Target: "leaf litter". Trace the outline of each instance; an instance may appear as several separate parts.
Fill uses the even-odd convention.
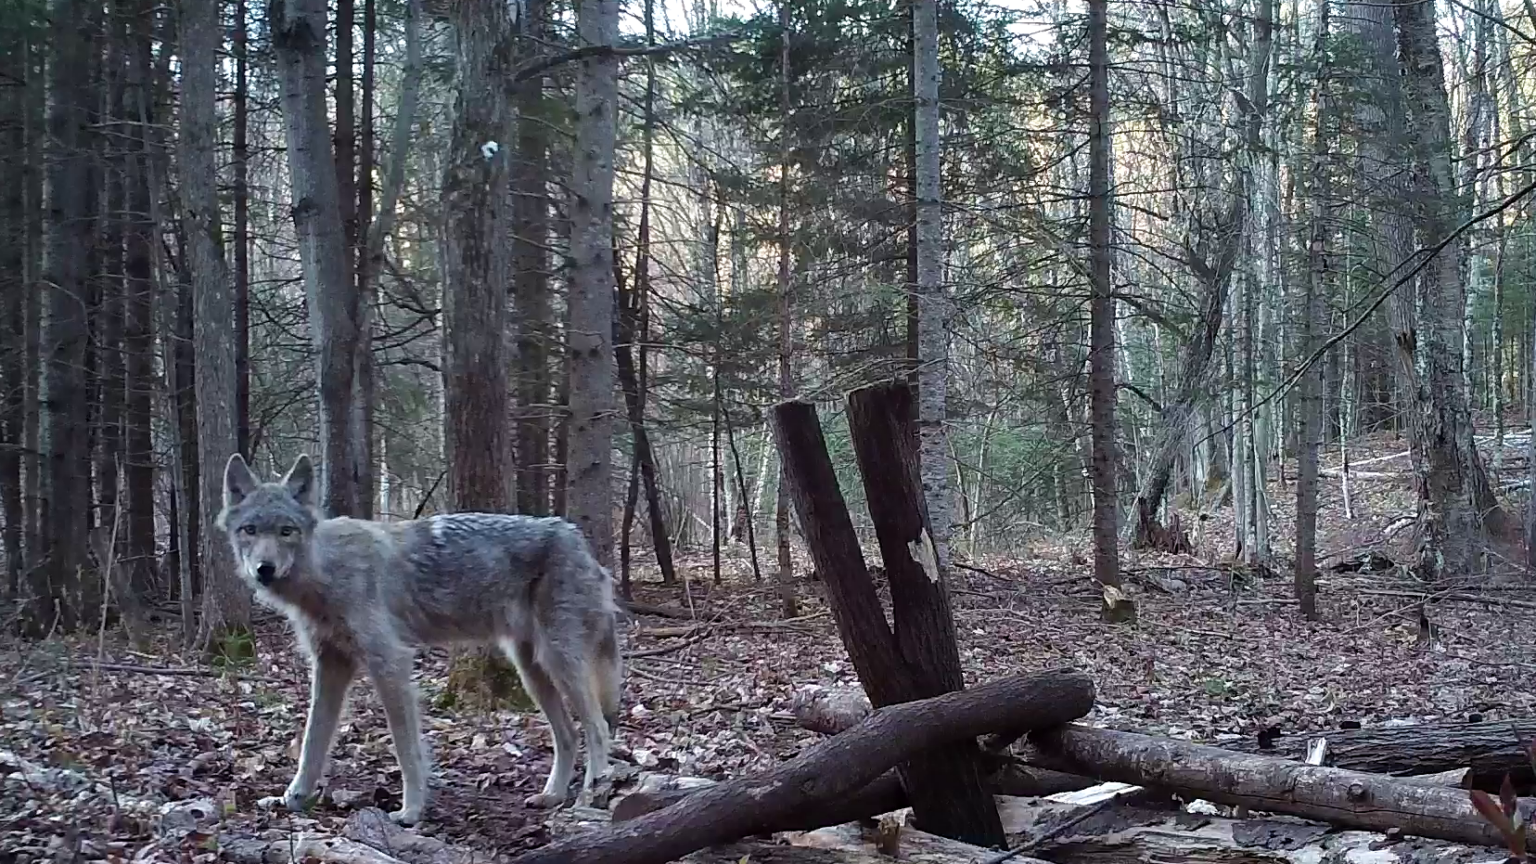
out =
[[[1085,536],[1044,538],[1015,556],[959,557],[952,599],[967,683],[1064,665],[1088,672],[1097,684],[1094,724],[1219,744],[1275,727],[1286,734],[1394,724],[1530,717],[1536,707],[1536,610],[1460,602],[1432,603],[1433,640],[1423,640],[1414,600],[1361,591],[1412,587],[1400,572],[1323,572],[1319,623],[1302,622],[1294,615],[1287,561],[1293,489],[1271,488],[1276,574],[1266,579],[1236,566],[1219,551],[1232,548],[1229,510],[1201,521],[1197,555],[1125,554],[1128,589],[1140,608],[1138,624],[1114,627],[1099,623]],[[282,793],[295,768],[309,677],[280,618],[259,621],[257,660],[227,675],[199,667],[164,640],[149,655],[131,651],[111,634],[0,646],[0,860],[219,860],[219,836],[281,837],[336,834],[357,807],[397,808],[400,782],[383,713],[367,679],[354,683],[320,801],[304,815],[260,809],[257,799]],[[790,710],[797,693],[858,685],[817,581],[801,580],[803,618],[775,625],[777,600],[771,585],[753,583],[742,551],[732,551],[723,587],[713,585],[706,555],[681,558],[687,589],[662,588],[646,567],[637,572],[636,601],[693,613],[691,622],[639,613],[627,623],[628,666],[614,756],[623,777],[647,770],[722,779],[771,767],[819,738],[795,725]],[[548,728],[538,713],[441,708],[436,700],[447,678],[447,653],[433,648],[417,661],[424,728],[434,760],[433,807],[415,831],[471,848],[508,853],[549,842],[543,812],[525,809],[522,798],[540,788],[551,758]],[[1370,547],[1405,561],[1405,541],[1381,538],[1412,505],[1412,490],[1390,475],[1352,480],[1353,520],[1344,520],[1336,479],[1325,478],[1320,546],[1340,560]]]

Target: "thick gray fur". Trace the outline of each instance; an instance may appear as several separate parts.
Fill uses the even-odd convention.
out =
[[[238,452],[226,464],[223,508],[215,523],[229,535],[239,572],[261,602],[287,615],[312,666],[311,698],[298,771],[282,797],[262,800],[297,810],[307,805],[319,786],[349,686],[360,668],[372,679],[383,704],[403,779],[402,808],[389,815],[403,825],[419,821],[427,804],[429,759],[420,731],[418,698],[410,678],[419,646],[458,643],[496,644],[510,659],[553,730],[554,762],[542,792],[528,798],[529,806],[552,807],[568,801],[578,737],[566,701],[584,727],[588,758],[580,796],[587,801],[595,781],[607,772],[611,729],[617,720],[622,674],[611,574],[596,561],[579,529],[563,519],[484,513],[455,513],[397,522],[322,517],[315,505],[315,475],[310,458],[301,454],[281,481],[261,483]]]

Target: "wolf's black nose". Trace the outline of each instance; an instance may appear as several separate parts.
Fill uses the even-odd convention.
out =
[[[257,577],[259,582],[264,585],[269,583],[273,578],[275,574],[275,566],[268,562],[263,562],[257,568]]]

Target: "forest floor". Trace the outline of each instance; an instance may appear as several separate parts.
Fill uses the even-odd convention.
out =
[[[1290,596],[1288,563],[1294,486],[1271,481],[1276,572],[1264,578],[1231,566],[1231,509],[1197,520],[1196,556],[1125,554],[1123,564],[1141,616],[1133,627],[1100,624],[1085,537],[1045,538],[1012,555],[956,556],[970,566],[955,573],[954,604],[967,682],[1068,665],[1094,676],[1098,701],[1090,723],[1220,744],[1274,726],[1288,733],[1393,723],[1529,717],[1536,707],[1536,610],[1488,603],[1438,602],[1431,607],[1435,638],[1423,643],[1409,577],[1395,570],[1323,573],[1319,623],[1298,621]],[[215,843],[196,832],[177,849],[155,847],[154,807],[204,796],[223,807],[222,832],[336,832],[352,807],[397,807],[400,782],[380,705],[367,682],[356,684],[333,756],[325,800],[307,815],[260,811],[256,799],[280,793],[292,775],[309,677],[280,618],[262,617],[256,661],[231,673],[212,673],[166,647],[136,653],[111,635],[0,646],[0,860],[216,860]],[[767,768],[815,739],[791,720],[787,709],[799,689],[857,684],[815,580],[801,580],[802,618],[760,627],[779,618],[771,587],[753,583],[747,561],[733,554],[722,586],[711,585],[709,557],[687,555],[679,564],[691,577],[686,591],[639,581],[635,600],[691,611],[698,623],[640,615],[628,627],[630,662],[614,755],[646,769],[719,778]],[[476,848],[506,852],[547,842],[541,814],[520,803],[541,784],[550,762],[549,732],[537,713],[441,708],[448,655],[437,649],[423,655],[418,671],[436,774],[432,810],[417,831]],[[1350,519],[1345,519],[1339,478],[1325,476],[1319,545],[1329,564],[1374,548],[1404,561],[1413,501],[1404,444],[1385,436],[1355,444]],[[1509,438],[1506,477],[1523,475],[1526,438]],[[1465,589],[1493,597],[1517,596],[1476,585]]]

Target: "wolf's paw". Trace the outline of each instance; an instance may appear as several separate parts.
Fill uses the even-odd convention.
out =
[[[567,796],[552,792],[542,792],[526,797],[525,804],[529,808],[546,809],[558,807],[566,802]]]
[[[271,810],[280,808],[292,812],[302,812],[308,809],[319,797],[318,793],[306,794],[301,790],[296,790],[291,787],[281,796],[268,796],[258,799],[257,806],[265,810]]]
[[[421,820],[422,810],[421,806],[414,806],[410,807],[403,807],[399,810],[391,811],[388,815],[392,822],[407,827],[414,825]]]

